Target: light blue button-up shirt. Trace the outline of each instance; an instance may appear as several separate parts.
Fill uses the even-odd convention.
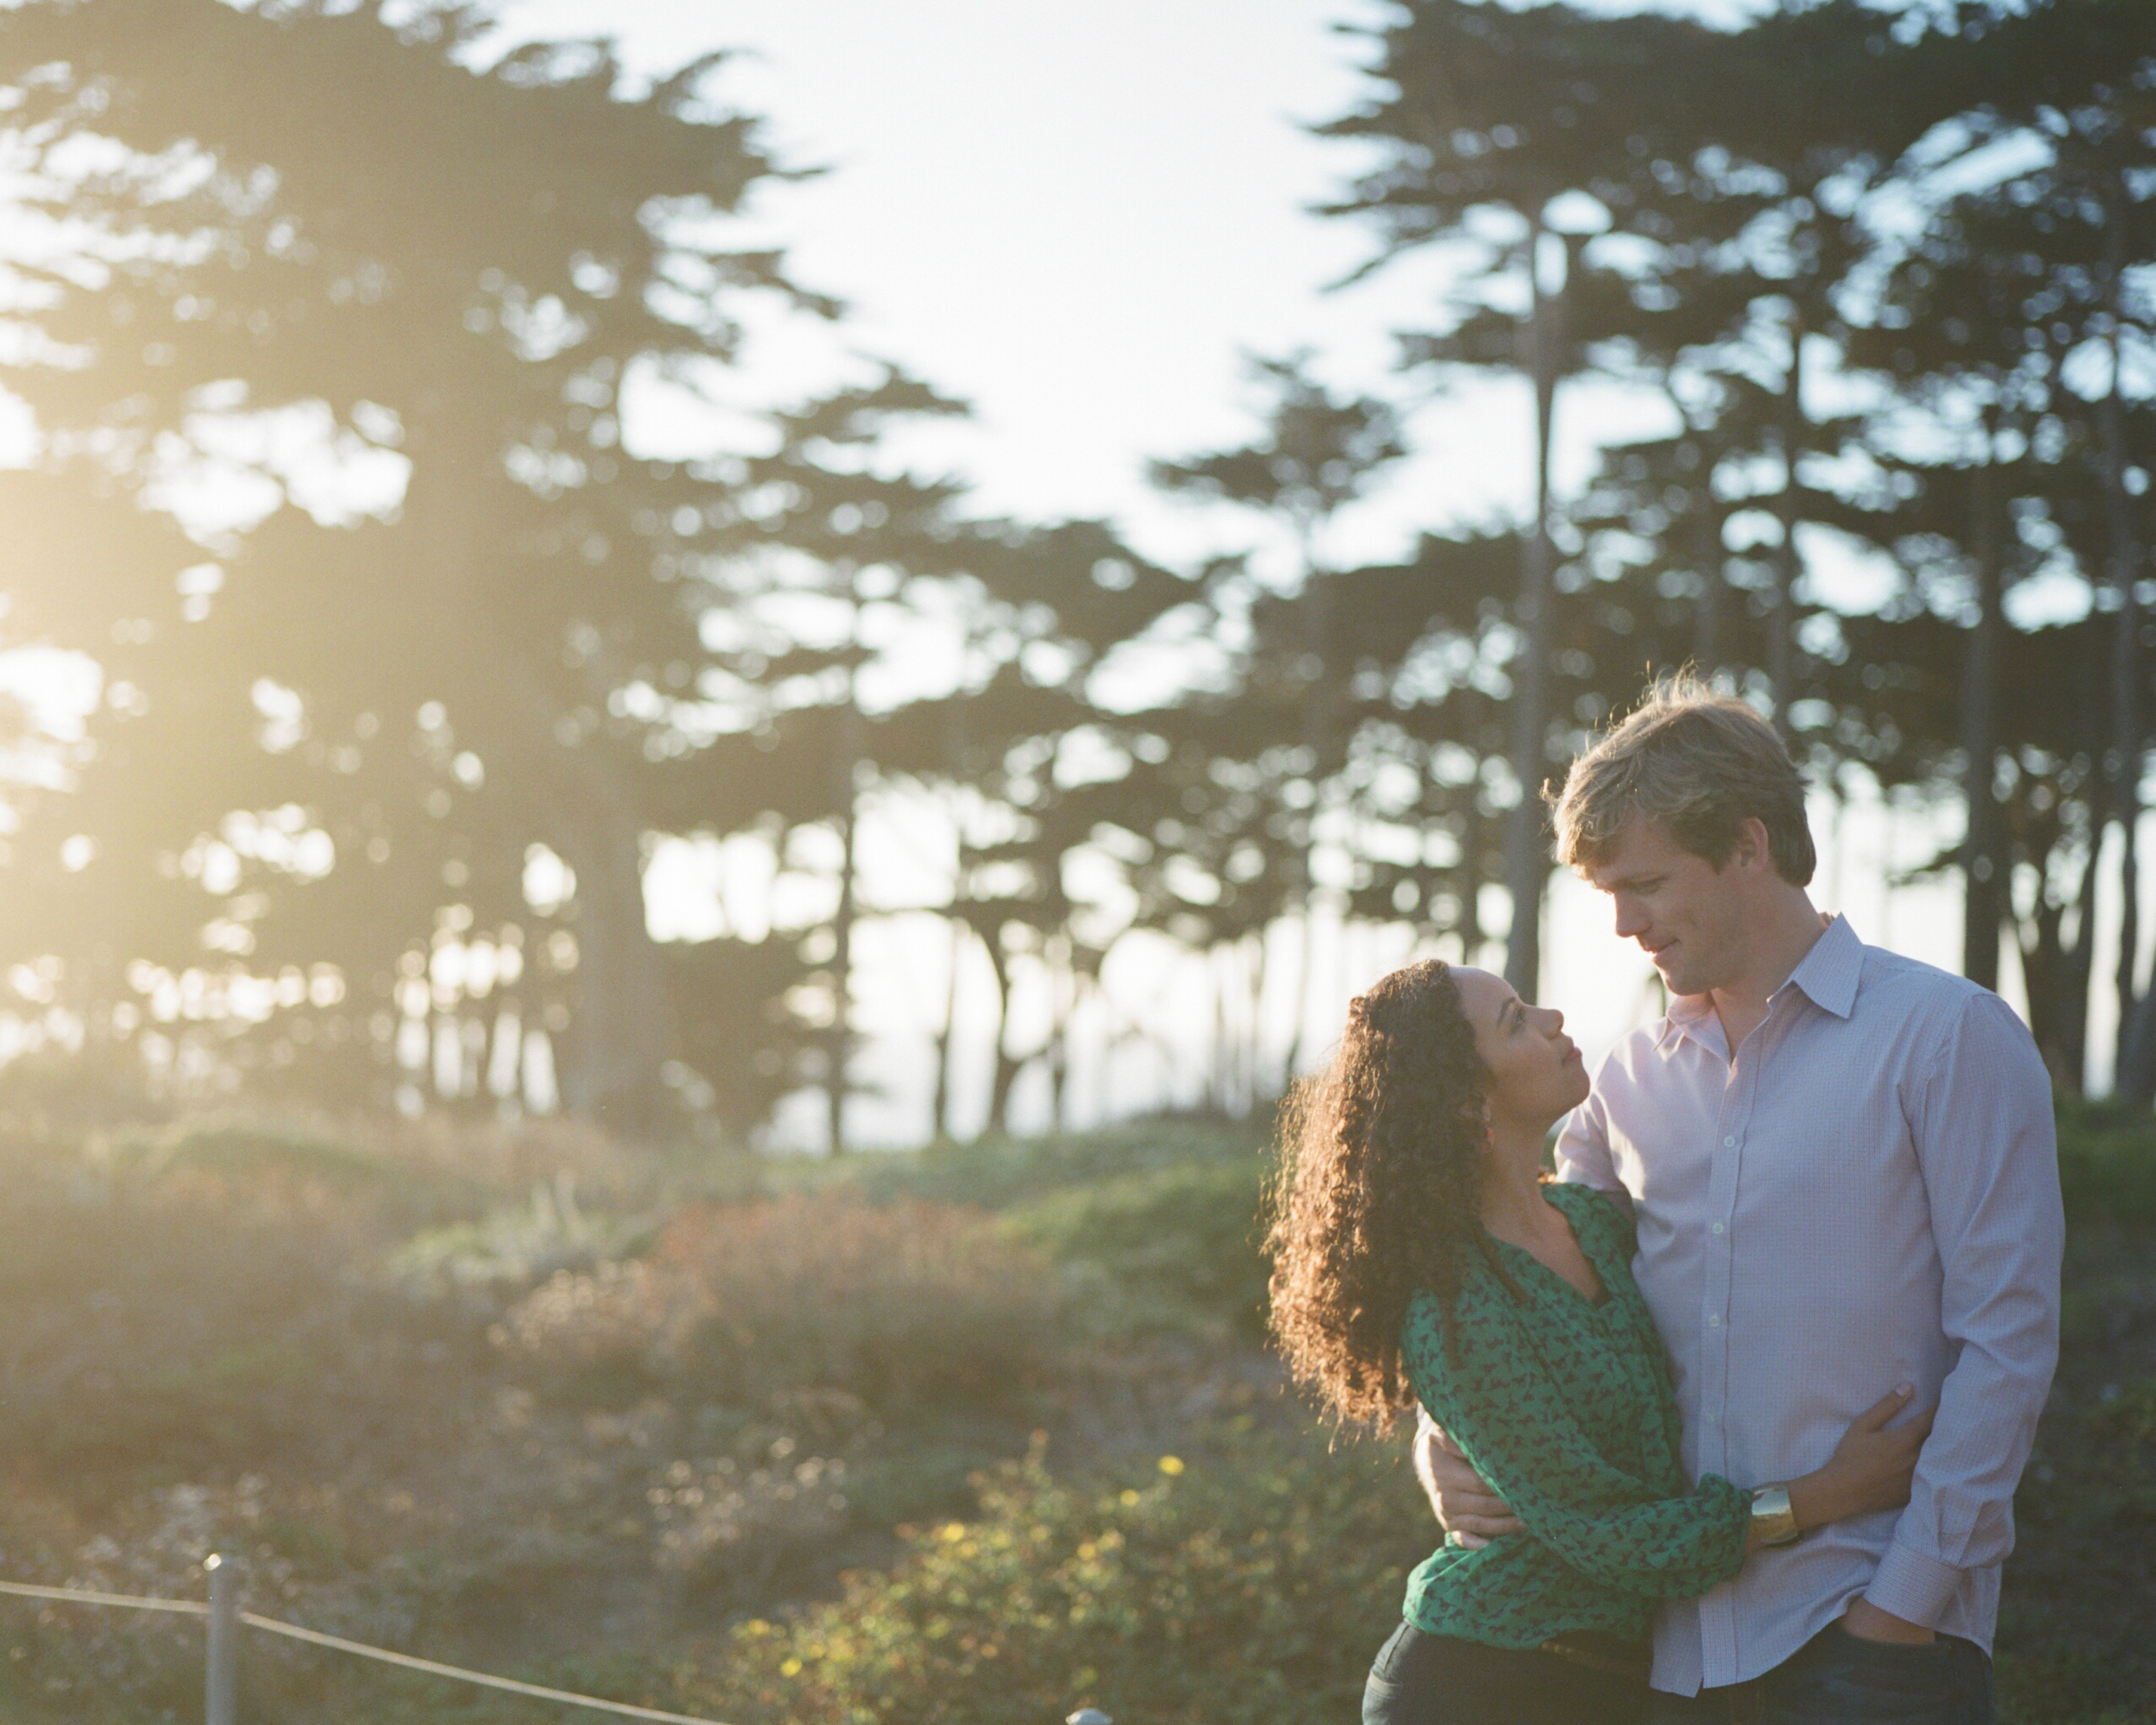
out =
[[[1708,996],[1677,998],[1663,1020],[1622,1040],[1599,1069],[1589,1099],[1566,1121],[1556,1151],[1559,1177],[1630,1195],[1639,1222],[1636,1276],[1673,1360],[1687,1469],[1754,1484],[1784,1480],[1822,1465],[1853,1417],[1905,1381],[1939,1411],[1907,1507],[1814,1529],[1795,1546],[1755,1552],[1736,1578],[1698,1599],[1665,1606],[1658,1622],[1653,1684],[1679,1695],[1756,1678],[1788,1658],[1862,1594],[1885,1611],[1990,1647],[2002,1563],[2013,1544],[2012,1498],[2056,1364],[2062,1219],[2049,1079],[2026,1028],[1997,996],[1950,974],[1864,944],[1838,917],[1814,944],[1733,1058]]]

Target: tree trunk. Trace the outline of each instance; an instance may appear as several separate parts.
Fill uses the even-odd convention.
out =
[[[960,974],[968,926],[962,919],[952,918],[950,921],[950,946],[945,1007],[935,1046],[936,1080],[931,1105],[931,1137],[956,1138],[951,1118],[956,1051],[955,1027]]]
[[[559,1089],[565,1109],[630,1136],[647,1136],[661,1127],[667,1109],[660,1071],[673,1043],[667,977],[661,957],[649,933],[642,879],[643,856],[640,826],[627,809],[601,806],[558,830],[555,846],[576,876],[575,906],[578,948],[574,1009],[560,1068]]]
[[[1330,637],[1329,617],[1330,593],[1315,566],[1308,526],[1302,532],[1302,556],[1306,579],[1300,609],[1305,630],[1305,653],[1314,671],[1304,698],[1304,745],[1312,759],[1312,800],[1303,844],[1293,859],[1298,877],[1289,884],[1289,896],[1300,901],[1299,969],[1292,995],[1293,1019],[1283,1064],[1283,1088],[1292,1082],[1301,1057],[1313,969],[1312,959],[1315,899],[1312,859],[1332,733],[1332,707],[1328,674]]]
[[[1802,392],[1802,352],[1806,332],[1806,317],[1799,284],[1791,287],[1790,359],[1782,397],[1779,439],[1785,472],[1777,510],[1781,529],[1781,543],[1773,563],[1774,588],[1766,624],[1766,664],[1773,724],[1786,739],[1789,731],[1788,713],[1793,698],[1794,589],[1799,568],[1795,537],[1799,515],[1798,466],[1803,446],[1805,422]]]
[[[1008,1107],[1011,1093],[1024,1062],[1009,1053],[1007,1038],[1012,989],[1008,957],[1002,949],[1000,937],[985,932],[982,936],[999,989],[994,1040],[994,1066],[987,1126],[990,1131],[1008,1134]]]
[[[1069,1069],[1069,1032],[1076,1006],[1078,988],[1075,965],[1070,963],[1068,936],[1061,936],[1049,943],[1045,956],[1050,994],[1051,1019],[1044,1050],[1050,1089],[1049,1121],[1051,1131],[1066,1128],[1066,1094]]]
[[[578,949],[572,1020],[566,1038],[555,1041],[557,1090],[563,1108],[628,1137],[649,1137],[663,1130],[672,1112],[661,1070],[678,1041],[668,969],[649,930],[642,885],[646,825],[630,775],[635,767],[611,752],[604,733],[564,743],[559,728],[568,716],[561,689],[501,637],[500,620],[471,585],[473,523],[464,501],[484,482],[476,473],[491,457],[492,429],[459,423],[447,403],[418,417],[410,442],[417,460],[404,506],[420,553],[436,576],[430,590],[441,638],[467,648],[454,687],[444,689],[459,728],[492,773],[498,769],[536,805],[547,842],[575,874],[574,914]]]
[[[859,718],[850,673],[845,700],[836,715],[833,776],[841,852],[837,902],[833,919],[832,1019],[826,1038],[826,1103],[828,1144],[831,1156],[845,1154],[844,1113],[852,1041],[849,1019],[852,934],[856,918],[856,846],[858,798]]]
[[[2064,941],[2065,905],[2050,906],[2048,919],[2040,907],[2038,952],[2025,955],[2025,966],[2033,963],[2053,980],[2049,993],[2054,1004],[2051,1026],[2038,1028],[2038,1044],[2056,1083],[2067,1094],[2078,1095],[2084,1092],[2087,1050],[2088,1003],[2093,958],[2095,899],[2098,871],[2100,825],[2092,813],[2090,841],[2072,908],[2076,911],[2076,937],[2070,945]]]
[[[943,764],[953,830],[954,857],[950,925],[950,953],[943,1026],[937,1045],[937,1072],[931,1133],[956,1138],[953,1116],[956,1052],[955,1029],[960,978],[967,936],[971,930],[961,910],[968,895],[967,809],[963,790],[968,763],[966,717],[962,681],[944,705],[942,716]]]
[[[1965,889],[1963,944],[1964,975],[1986,989],[1997,989],[2000,934],[2005,907],[2004,846],[1994,787],[1998,737],[1998,674],[2002,581],[1997,535],[1997,505],[1993,465],[1995,429],[1987,413],[1984,455],[1971,472],[1972,542],[1978,612],[1965,643],[1961,695],[1960,741],[1965,761],[1965,832],[1961,857]]]
[[[2103,759],[2110,792],[2110,817],[2120,826],[2122,846],[2118,876],[2122,906],[2116,972],[2117,1038],[2115,1049],[2114,1088],[2120,1099],[2146,1110],[2156,1098],[2156,1062],[2151,1059],[2153,999],[2140,982],[2139,950],[2140,862],[2138,846],[2140,785],[2144,764],[2141,699],[2140,610],[2136,593],[2139,559],[2126,480],[2127,457],[2122,387],[2125,187],[2117,186],[2107,227],[2104,285],[2110,323],[2111,383],[2097,409],[2110,586],[2116,596],[2110,684],[2111,725]]]
[[[1696,442],[1698,473],[1694,514],[1695,557],[1700,589],[1695,600],[1693,660],[1700,674],[1710,675],[1717,669],[1721,646],[1720,624],[1725,582],[1723,525],[1712,487],[1713,461],[1702,442]]]
[[[1512,906],[1505,975],[1522,998],[1534,999],[1539,985],[1539,913],[1550,867],[1545,810],[1539,794],[1545,775],[1549,719],[1549,661],[1553,646],[1553,547],[1550,536],[1550,460],[1554,402],[1564,349],[1564,310],[1576,248],[1566,242],[1566,283],[1554,297],[1543,292],[1538,268],[1543,229],[1538,220],[1531,225],[1527,248],[1532,303],[1529,329],[1536,410],[1534,511],[1523,543],[1521,580],[1517,614],[1521,646],[1514,665],[1512,763],[1519,799],[1509,814],[1506,845],[1506,882]]]

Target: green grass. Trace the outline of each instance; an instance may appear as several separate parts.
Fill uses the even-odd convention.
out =
[[[247,1555],[256,1609],[450,1661],[744,1724],[1059,1718],[1085,1703],[1146,1724],[1352,1716],[1362,1674],[1432,1534],[1395,1446],[1328,1446],[1262,1364],[1263,1128],[1179,1121],[812,1165],[635,1160],[577,1138],[397,1141],[214,1120],[87,1143],[0,1141],[0,1546],[9,1576],[198,1595],[190,1551],[207,1540]],[[2090,1109],[2062,1120],[2061,1163],[2070,1218],[2063,1364],[2020,1504],[1997,1656],[2001,1725],[2156,1725],[2156,1127]],[[0,1716],[30,1725],[191,1718],[199,1711],[199,1634],[0,1603]],[[517,1725],[529,1704],[266,1644],[249,1655],[250,1716],[307,1725],[361,1716],[401,1725]],[[660,1542],[715,1506],[650,1506],[680,1481],[739,1484],[749,1534],[675,1562]],[[605,1264],[642,1255],[658,1280],[610,1306]],[[523,1302],[554,1289],[522,1321],[553,1353],[509,1345]],[[809,1461],[823,1485],[787,1495]]]

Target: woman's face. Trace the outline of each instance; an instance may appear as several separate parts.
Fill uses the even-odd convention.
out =
[[[1582,1055],[1564,1030],[1561,1011],[1526,1005],[1501,977],[1473,968],[1453,970],[1463,1009],[1474,1029],[1477,1052],[1492,1077],[1489,1104],[1492,1120],[1534,1128],[1538,1134],[1584,1100],[1590,1086]]]

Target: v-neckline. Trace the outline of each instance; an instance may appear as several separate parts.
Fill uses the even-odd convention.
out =
[[[1528,1261],[1534,1268],[1557,1283],[1571,1297],[1590,1312],[1601,1313],[1614,1298],[1608,1280],[1591,1257],[1573,1218],[1559,1206],[1544,1197],[1543,1201],[1565,1224],[1583,1263],[1587,1265],[1600,1291],[1598,1296],[1590,1296],[1568,1277],[1545,1262],[1529,1248],[1493,1234],[1489,1237]]]

